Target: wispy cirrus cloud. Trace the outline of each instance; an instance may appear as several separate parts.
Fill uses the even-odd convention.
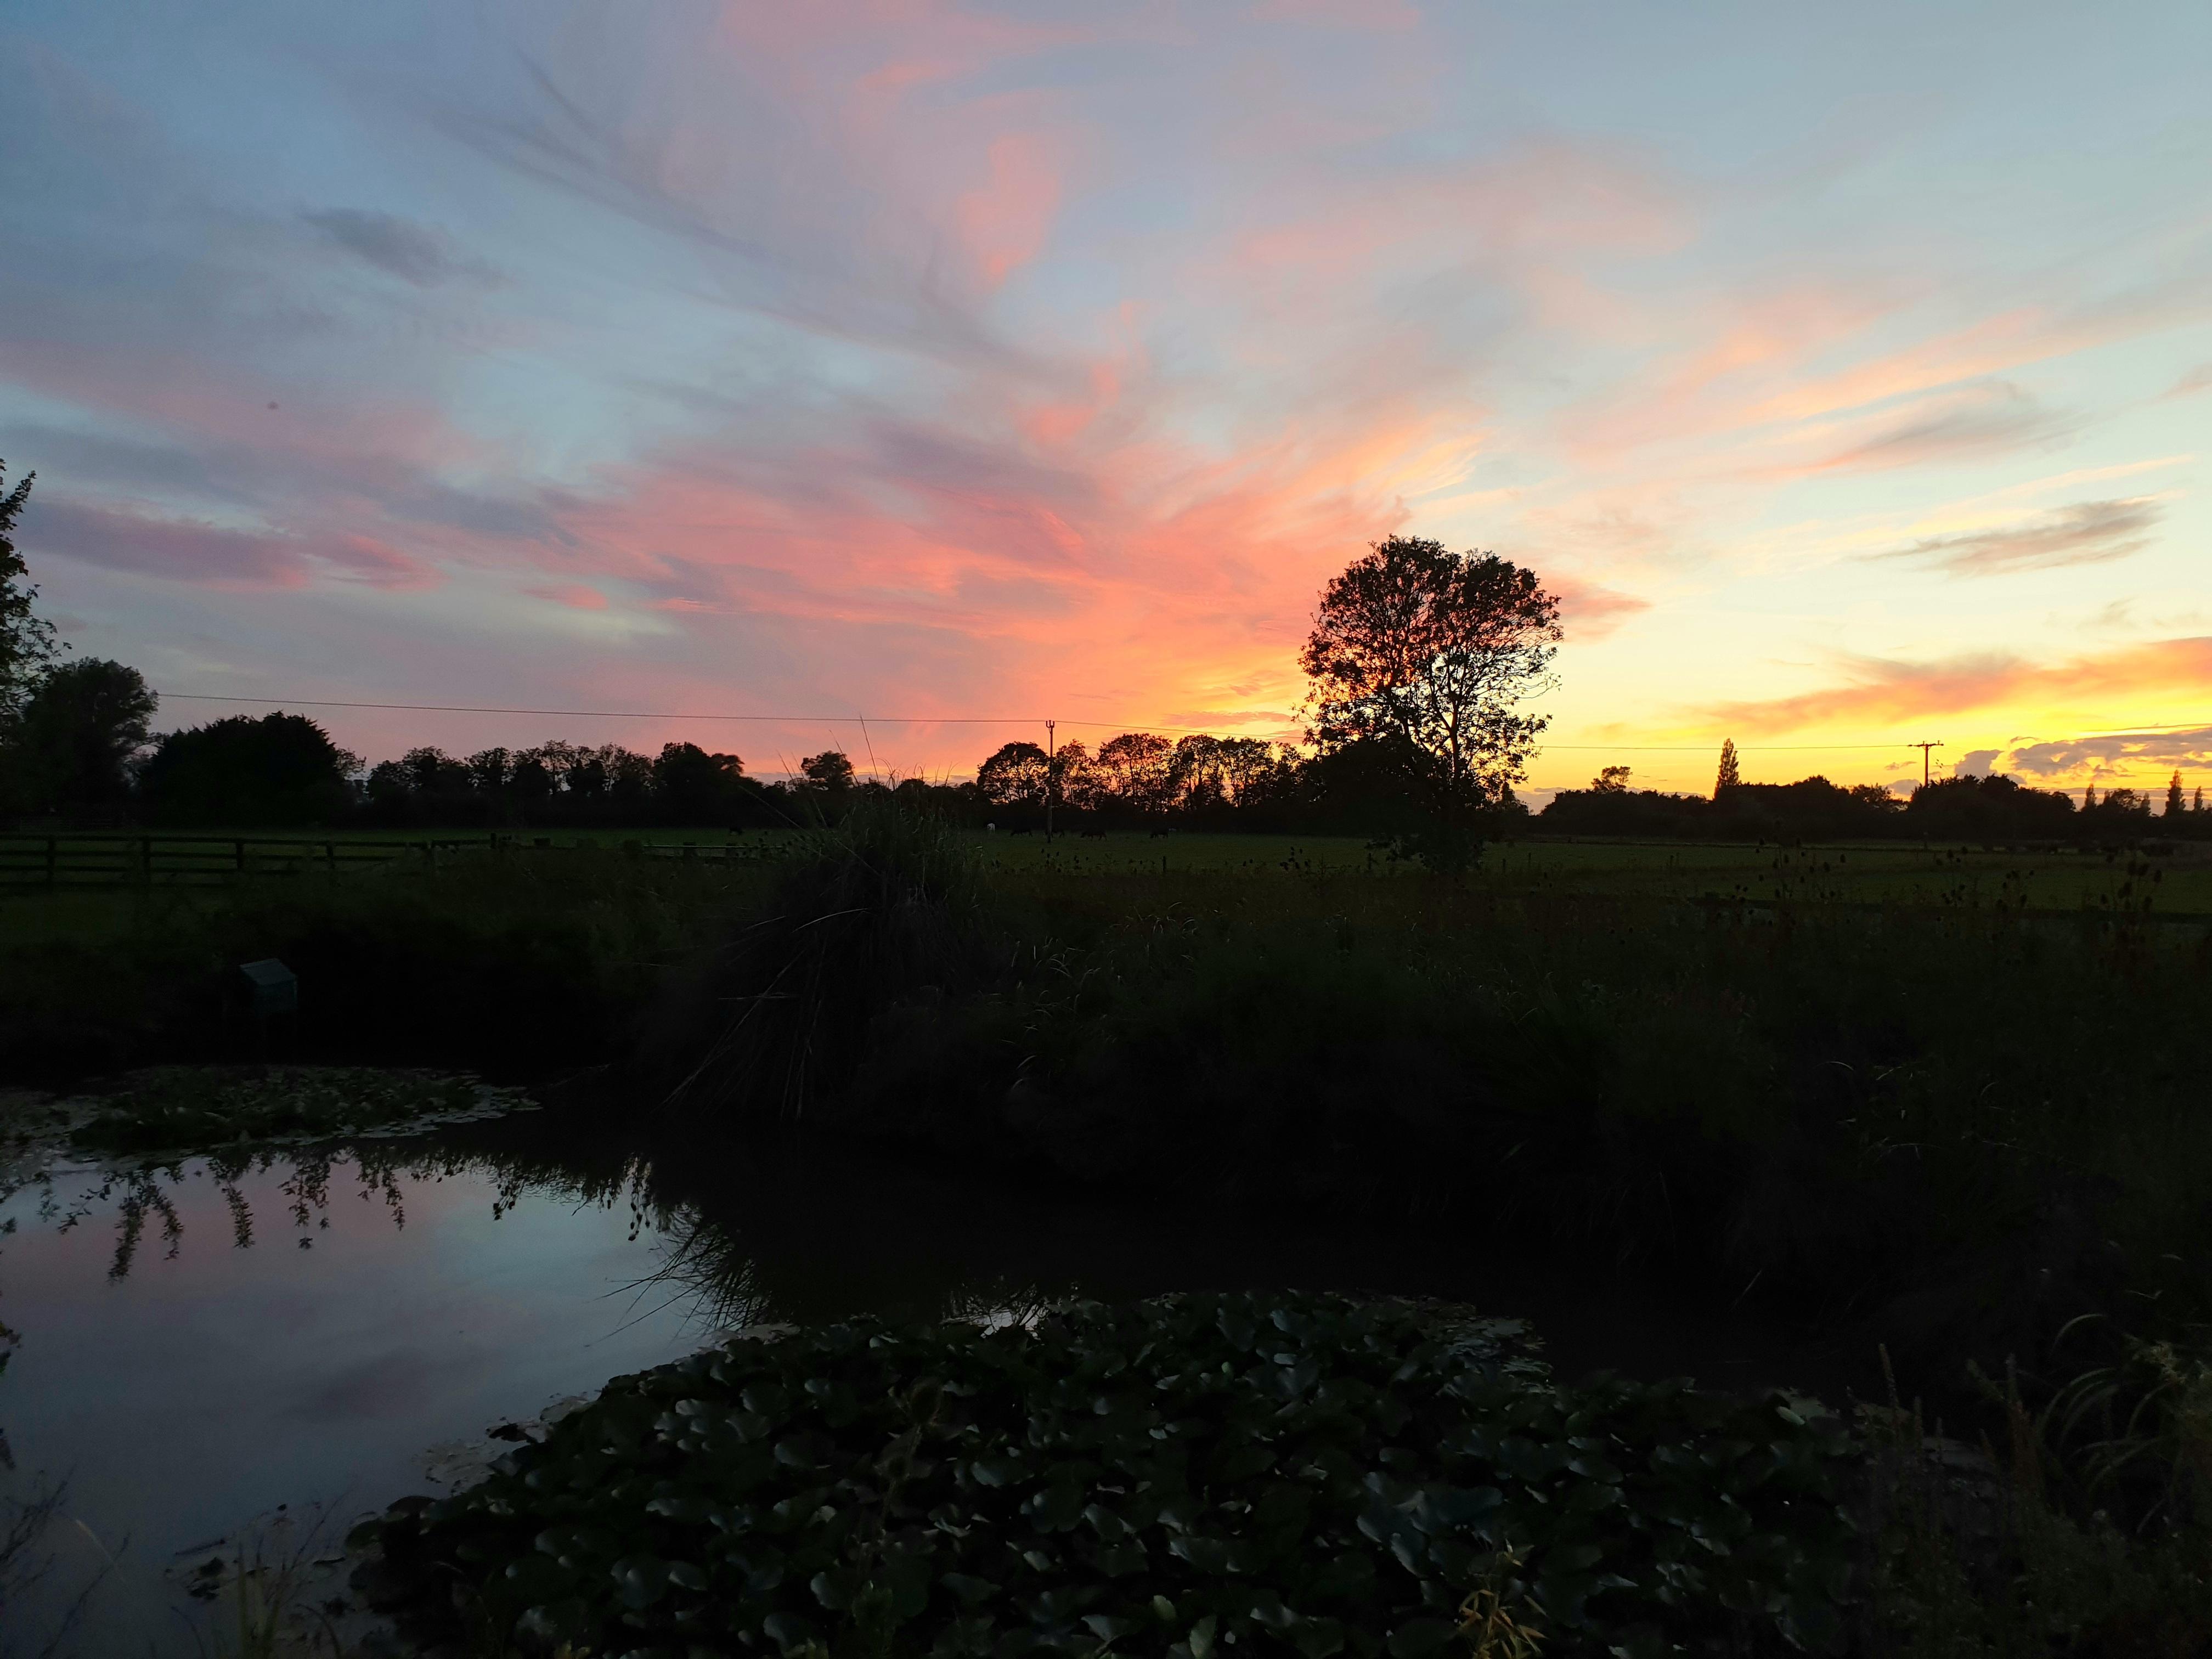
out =
[[[307,535],[283,530],[243,528],[53,498],[51,494],[40,499],[38,528],[40,548],[106,568],[214,586],[297,588],[320,574],[390,590],[436,586],[441,579],[432,567],[374,538],[346,530]]]
[[[1651,609],[1650,601],[1637,595],[1572,577],[1551,576],[1547,582],[1559,600],[1563,622],[1577,642],[1587,642],[1607,635],[1630,617]]]
[[[495,283],[502,279],[492,266],[466,252],[450,234],[396,215],[368,210],[334,208],[303,213],[303,220],[337,245],[374,267],[417,287],[428,288],[455,280]]]
[[[2079,428],[2079,419],[2045,410],[2018,386],[2000,384],[1933,400],[1883,421],[1875,430],[1845,448],[1812,464],[1814,472],[1858,471],[1953,462],[2032,445],[2046,446]]]
[[[585,584],[560,584],[562,585],[531,586],[522,590],[528,594],[568,609],[588,611],[605,611],[609,605],[608,598],[601,590]]]
[[[2056,662],[2039,662],[2010,650],[1985,650],[1924,661],[1866,657],[1847,657],[1840,665],[1846,678],[1839,685],[1784,697],[1720,704],[1705,712],[1708,720],[1731,729],[1765,734],[1856,724],[1863,727],[2009,706],[2086,709],[2115,699],[2175,695],[2199,701],[2212,694],[2212,636],[2193,636],[2148,642]]]
[[[2106,562],[2126,557],[2144,547],[2163,516],[2163,504],[2155,497],[2134,497],[2080,502],[2034,514],[1990,528],[1929,538],[1866,556],[1873,559],[1915,562],[1956,576],[1988,576]]]

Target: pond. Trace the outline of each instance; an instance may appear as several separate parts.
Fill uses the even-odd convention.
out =
[[[1841,1376],[1836,1353],[1798,1347],[1750,1321],[1607,1271],[1564,1267],[1538,1249],[1517,1259],[1444,1223],[1393,1232],[1306,1214],[1128,1207],[986,1176],[788,1146],[744,1151],[634,1135],[605,1115],[540,1113],[303,1151],[194,1158],[149,1172],[64,1164],[0,1203],[0,1318],[15,1337],[0,1407],[18,1497],[39,1474],[67,1482],[41,1582],[0,1613],[0,1651],[37,1652],[61,1610],[97,1576],[66,1652],[186,1654],[216,1650],[181,1575],[259,1516],[328,1511],[333,1540],[357,1514],[455,1476],[454,1450],[623,1373],[665,1362],[747,1322],[816,1322],[866,1311],[915,1319],[988,1316],[1073,1294],[1121,1300],[1177,1289],[1336,1289],[1443,1296],[1533,1321],[1563,1374],[1603,1368],[1744,1389],[1773,1382],[1832,1391]]]

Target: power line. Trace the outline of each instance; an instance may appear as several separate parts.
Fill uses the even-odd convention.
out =
[[[773,724],[855,724],[865,732],[866,723],[1018,726],[1053,724],[1053,717],[787,714],[730,714],[683,711],[619,710],[477,705],[438,705],[362,701],[272,697],[164,691],[157,695],[170,701],[201,701],[283,707],[574,718],[659,720]],[[1711,753],[1711,741],[1699,744],[1543,744],[1544,752],[1663,753]],[[1832,753],[1892,750],[1893,743],[1738,744],[1739,752],[1781,753]],[[1213,728],[1158,725],[1139,720],[1057,720],[1056,724],[1099,729],[1139,730],[1181,734],[1209,735]],[[2140,731],[2190,729],[2190,722],[2156,726],[2147,725],[2132,728]],[[2081,742],[2091,738],[2075,738],[2055,741]]]
[[[483,706],[434,705],[157,692],[165,699],[252,703],[273,706],[329,708],[414,712],[444,712],[586,718],[621,718],[787,723],[864,723],[866,719],[889,723],[1016,725],[1041,723],[1041,717],[875,716],[817,714],[746,714],[624,710],[597,710]]]
[[[269,697],[162,691],[157,695],[170,701],[207,701],[259,705],[406,712],[441,712],[574,718],[680,720],[761,723],[848,723],[864,726],[869,720],[885,724],[1042,726],[1051,716],[884,715],[802,714],[780,714],[562,708],[508,706],[431,705],[377,702]],[[1545,744],[1544,749],[1555,751],[1707,753],[1713,744]],[[1204,735],[1212,728],[1162,726],[1138,720],[1058,720],[1057,724],[1101,729],[1142,730]],[[1740,752],[1829,752],[1892,748],[1890,744],[1739,744]]]

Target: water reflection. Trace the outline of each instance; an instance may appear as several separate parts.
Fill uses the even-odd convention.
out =
[[[405,1182],[457,1172],[465,1162],[449,1155],[441,1161],[404,1163],[361,1152],[341,1154],[317,1150],[287,1153],[228,1152],[165,1165],[84,1173],[65,1170],[39,1181],[39,1222],[65,1234],[95,1216],[113,1216],[113,1248],[107,1276],[114,1281],[126,1278],[139,1258],[149,1218],[158,1219],[162,1261],[175,1261],[182,1247],[184,1225],[174,1195],[185,1181],[206,1178],[226,1206],[232,1244],[238,1249],[252,1248],[258,1236],[255,1207],[242,1182],[273,1187],[295,1231],[297,1249],[313,1249],[313,1229],[328,1229],[332,1176],[350,1164],[362,1199],[380,1198],[397,1228],[405,1226]]]
[[[195,1651],[166,1569],[278,1504],[373,1507],[425,1486],[424,1455],[699,1346],[720,1328],[760,1322],[807,1323],[870,1311],[899,1318],[1017,1319],[1071,1293],[1126,1298],[1174,1289],[1304,1287],[1442,1295],[1533,1319],[1567,1372],[1599,1365],[1745,1385],[1783,1379],[1819,1386],[1818,1358],[1789,1354],[1763,1332],[1539,1254],[1517,1261],[1447,1227],[1401,1234],[1297,1212],[1270,1219],[1208,1206],[1134,1208],[974,1171],[921,1169],[821,1147],[750,1148],[639,1133],[619,1113],[532,1114],[431,1133],[271,1154],[229,1150],[149,1170],[66,1170],[0,1203],[0,1316],[21,1339],[0,1382],[0,1414],[22,1469],[71,1481],[59,1571],[9,1619],[52,1618],[60,1596],[112,1553],[122,1563],[88,1606],[82,1652]]]

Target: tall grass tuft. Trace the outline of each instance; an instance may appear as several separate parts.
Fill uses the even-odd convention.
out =
[[[1979,1382],[2005,1424],[2004,1449],[1979,1453],[1928,1432],[1918,1405],[1862,1407],[1869,1488],[1864,1530],[1873,1557],[1862,1609],[1861,1650],[1911,1659],[2172,1659],[2212,1652],[2212,1514],[2203,1508],[2208,1389],[2212,1376],[2204,1361],[2166,1345],[2128,1341],[2121,1361],[2078,1375],[2036,1411],[2024,1399],[2017,1371]]]
[[[667,1079],[669,1104],[683,1112],[737,1119],[795,1120],[850,1075],[875,1016],[896,997],[957,988],[981,972],[984,955],[981,871],[976,854],[940,820],[886,800],[858,804],[840,823],[813,831],[810,850],[780,880],[764,914],[734,929],[674,984],[646,1027],[637,1055],[644,1068]]]

